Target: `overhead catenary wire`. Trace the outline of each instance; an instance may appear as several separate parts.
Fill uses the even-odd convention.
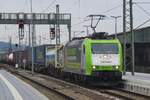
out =
[[[101,13],[107,13],[119,8],[122,7],[122,3],[121,5],[118,5],[107,10]],[[91,19],[86,19],[88,20],[84,20],[81,22],[73,24],[72,27],[74,27],[78,25],[86,22],[90,20]],[[87,18],[87,16],[83,18],[83,19]]]
[[[146,13],[149,17],[150,15],[150,13],[142,7],[136,3],[135,4],[136,6],[140,8],[144,13],[145,11],[145,15]]]
[[[119,4],[121,5],[118,5],[107,10],[101,13],[107,13],[114,10],[119,8],[122,7],[123,4]]]
[[[23,11],[25,11],[27,7],[26,7],[28,4],[27,0],[25,0],[24,3],[22,10]]]
[[[65,12],[70,11],[73,7],[74,9],[74,5],[75,7],[78,3],[78,1],[75,1],[75,2],[71,4],[71,5],[68,9],[64,10]]]
[[[139,28],[149,22],[150,22],[150,19],[149,19],[145,21],[134,29],[135,30],[139,29]]]
[[[150,2],[133,2],[135,5],[135,3],[138,4],[150,4]]]
[[[141,3],[139,4],[144,3],[149,3],[150,5],[150,2],[135,2],[134,4],[139,8],[146,14],[149,16],[150,16],[150,13],[138,4]],[[149,19],[145,21],[141,24],[137,26],[134,30],[136,30],[140,28],[142,26],[149,22],[150,22],[150,19]]]
[[[86,20],[85,20],[81,22],[73,24],[71,27],[74,27],[78,25],[86,22],[90,20],[90,19]]]
[[[53,0],[46,8],[41,11],[42,12],[46,12],[46,10],[47,10],[58,0]]]

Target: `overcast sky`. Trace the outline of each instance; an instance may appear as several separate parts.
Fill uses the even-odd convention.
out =
[[[90,21],[84,21],[88,15],[93,14],[103,14],[107,16],[107,18],[99,23],[97,30],[98,31],[103,31],[107,32],[111,34],[114,33],[114,19],[113,19],[109,16],[122,16],[122,1],[124,0],[33,0],[33,12],[40,12],[44,13],[51,12],[55,12],[55,8],[56,4],[59,4],[60,6],[60,12],[63,13],[71,13],[72,15],[72,31],[86,31],[85,27],[82,26],[85,25],[90,25]],[[0,0],[0,12],[30,12],[30,0]],[[148,4],[134,4],[134,27],[138,27],[137,26],[150,18],[150,4],[146,3]],[[17,25],[0,25],[0,40],[3,41],[8,41],[8,36],[12,36],[14,42],[17,42],[17,36],[18,38],[17,29]],[[42,43],[48,43],[49,41],[49,26],[37,26],[36,29],[37,38],[37,42],[38,44],[39,36],[40,35],[42,34]],[[61,27],[61,31],[62,31],[61,35],[63,40],[67,40],[67,35],[68,37],[67,31],[67,27]],[[122,32],[122,18],[121,18],[119,19],[118,20],[118,32]],[[149,0],[132,0],[135,2],[150,2]],[[28,28],[29,27],[25,26],[25,31],[26,35],[28,31]],[[149,26],[150,23],[145,24],[147,25],[145,25],[141,27]],[[89,27],[90,32],[92,33],[91,29]],[[78,33],[76,33],[76,35],[81,35]],[[28,41],[28,39],[26,39],[23,41]],[[116,8],[112,10],[109,10],[113,8]],[[144,9],[145,11],[145,12],[143,11]],[[84,32],[83,36],[85,34]]]

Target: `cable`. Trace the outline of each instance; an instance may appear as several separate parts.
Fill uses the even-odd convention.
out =
[[[107,13],[120,7],[122,7],[123,4],[116,6],[103,12],[101,13]],[[85,20],[79,23],[77,23],[71,26],[74,27],[75,26],[83,23],[90,20],[90,19],[86,20]],[[87,18],[87,16],[83,18],[83,19]]]
[[[149,16],[150,16],[150,13],[144,9],[144,8],[137,4],[150,4],[150,2],[134,2],[134,4],[138,7]],[[136,30],[147,23],[150,22],[150,19],[149,19],[145,21],[134,29],[135,30]]]
[[[150,22],[150,19],[147,20],[135,28],[134,30],[136,30],[147,23]]]
[[[25,0],[24,3],[24,4],[23,8],[22,8],[25,13],[26,7],[28,4],[27,0]]]
[[[81,22],[74,24],[71,26],[73,27],[80,24],[85,23],[85,22],[90,20],[91,19],[86,19],[88,20],[85,20]]]
[[[150,2],[133,2],[134,4],[138,4],[136,3],[141,4],[150,4]]]
[[[42,13],[49,9],[57,0],[53,0],[45,9],[41,11]]]
[[[115,7],[109,9],[101,13],[107,13],[111,11],[120,7],[122,7],[123,4],[122,4],[120,5],[119,5]]]
[[[68,9],[64,10],[66,12],[71,10],[74,6],[78,4],[78,1],[75,1]]]
[[[138,7],[149,16],[150,16],[150,13],[144,9],[144,8],[139,5],[135,3],[136,6]]]

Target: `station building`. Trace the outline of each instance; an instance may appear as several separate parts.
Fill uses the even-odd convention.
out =
[[[138,72],[150,73],[150,25],[149,27],[145,27],[140,29],[134,30],[134,36],[135,52],[135,71]],[[126,34],[127,38],[127,47],[128,49],[131,45],[131,32],[127,32]],[[121,41],[121,42],[123,46],[124,40],[124,34],[122,33],[118,33],[117,36],[120,41]],[[130,71],[131,69],[131,65],[127,65],[127,71]],[[116,36],[113,34],[108,37],[113,38]],[[129,55],[131,54],[129,53],[128,53]]]

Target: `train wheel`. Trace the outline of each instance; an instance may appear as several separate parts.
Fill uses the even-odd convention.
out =
[[[78,81],[78,75],[76,74],[74,74],[74,79],[77,83]]]

